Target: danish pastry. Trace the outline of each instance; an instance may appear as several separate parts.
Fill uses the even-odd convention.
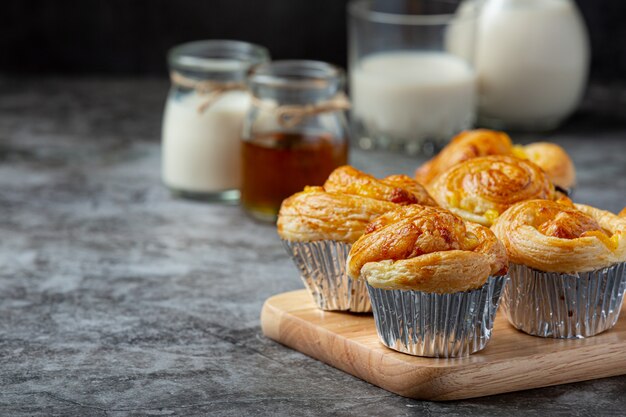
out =
[[[568,205],[558,202],[543,200],[532,200],[519,203],[511,207],[498,218],[491,229],[506,247],[511,262],[526,265],[539,270],[549,272],[572,273],[590,271],[609,266],[616,263],[626,261],[626,220],[606,211],[580,204]]]
[[[334,170],[322,187],[308,187],[302,192],[295,194],[284,201],[279,212],[277,227],[279,235],[285,240],[298,241],[332,240],[351,243],[363,233],[367,224],[376,217],[401,205],[413,204],[436,205],[435,201],[422,186],[410,177],[403,175],[393,175],[380,180],[349,166],[343,166]]]
[[[437,177],[428,187],[430,193],[440,206],[446,208],[467,220],[490,226],[496,218],[510,206],[520,201],[535,199],[544,199],[553,200],[557,197],[554,187],[545,174],[538,166],[529,161],[510,156],[488,156],[470,159],[454,166]]]
[[[562,147],[553,143],[545,142],[538,142],[523,146],[514,146],[513,153],[515,156],[527,159],[531,161],[542,168],[552,183],[560,187],[565,190],[570,190],[574,187],[576,182],[574,165],[569,156]]]
[[[453,138],[449,144],[445,147],[433,158],[425,163],[416,170],[415,176],[418,182],[424,184],[428,184],[438,175],[455,165],[470,159],[483,156],[496,155],[507,155],[511,154],[513,145],[510,138],[506,133],[502,132],[484,129],[478,129],[478,130],[464,131]]]
[[[417,169],[415,175],[417,180],[424,184],[429,184],[436,176],[457,164],[473,158],[494,155],[500,155],[515,156],[522,159],[527,159],[533,162],[545,171],[551,182],[565,190],[570,190],[575,184],[575,169],[571,159],[564,149],[557,144],[545,142],[532,143],[526,146],[513,144],[509,136],[503,132],[484,129],[461,132],[436,156]]]
[[[626,219],[626,207],[624,207],[619,214],[620,217],[625,217]]]
[[[342,166],[333,171],[323,186],[326,191],[333,193],[340,193],[361,196],[403,205],[409,204],[436,205],[436,203],[423,186],[411,178],[405,175],[395,175],[379,180],[350,166]]]
[[[623,276],[626,264],[626,220],[606,211],[568,201],[531,200],[516,204],[503,213],[491,228],[505,246],[510,259],[509,282],[503,293],[503,309],[510,323],[519,330],[536,336],[559,338],[575,338],[590,337],[609,329],[615,325],[623,302]]]
[[[283,201],[279,213],[277,225],[279,235],[282,239],[290,241],[303,241],[332,240],[351,243],[357,239],[364,231],[368,223],[376,217],[399,206],[389,201],[383,201],[360,196],[326,192],[323,187],[306,187],[304,191],[297,193]]]
[[[441,208],[412,205],[398,208],[381,216],[369,225],[365,234],[354,243],[348,258],[348,275],[354,279],[366,280],[372,287],[387,289],[407,289],[435,293],[453,293],[479,288],[484,285],[490,275],[500,275],[506,272],[508,262],[505,249],[488,228],[477,224],[465,221],[449,211]]]

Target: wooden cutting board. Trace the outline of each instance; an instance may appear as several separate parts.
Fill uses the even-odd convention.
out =
[[[439,400],[452,400],[476,397],[626,374],[626,320],[624,314],[613,329],[591,338],[576,340],[555,340],[530,336],[513,329],[500,310],[496,319],[492,339],[484,350],[465,358],[449,359],[438,359],[414,357],[388,349],[379,342],[372,315],[319,311],[305,289],[276,295],[266,300],[261,313],[261,325],[265,336],[396,394],[416,399]]]

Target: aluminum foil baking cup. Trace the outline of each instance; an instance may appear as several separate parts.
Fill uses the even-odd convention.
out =
[[[284,245],[300,271],[303,282],[319,308],[323,310],[334,311],[371,312],[371,306],[365,282],[353,280],[346,275],[346,261],[352,244],[328,240],[311,242],[292,242],[283,240]]]
[[[408,290],[390,290],[375,288],[367,284],[378,334],[381,341],[387,347],[408,354],[419,356],[448,358],[466,356],[485,348],[490,338],[503,287],[507,279],[506,275],[489,278],[483,287],[470,291],[446,294],[439,294]]]
[[[512,325],[523,332],[536,336],[558,338],[581,338],[593,336],[613,327],[618,319],[624,296],[624,290],[626,285],[625,262],[593,271],[569,274],[540,271],[523,265],[511,264],[509,269],[510,281],[504,290],[503,305],[507,318]]]

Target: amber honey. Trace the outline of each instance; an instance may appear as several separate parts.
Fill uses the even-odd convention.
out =
[[[255,136],[250,140],[244,141],[242,151],[242,164],[243,170],[241,196],[241,202],[248,212],[257,218],[265,220],[275,220],[278,211],[283,200],[308,185],[322,185],[331,172],[337,167],[347,163],[348,146],[345,138],[338,139],[328,134],[286,133],[282,132]]]

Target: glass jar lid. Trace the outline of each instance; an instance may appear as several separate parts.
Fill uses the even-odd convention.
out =
[[[202,40],[179,45],[171,49],[168,54],[168,63],[171,71],[177,71],[188,77],[228,81],[245,81],[249,68],[255,65],[269,61],[270,55],[266,48],[250,43],[231,40]]]
[[[326,62],[307,60],[283,60],[260,64],[251,69],[248,80],[249,86],[254,96],[260,99],[274,99],[280,102],[299,104],[330,99],[342,91],[345,81],[344,71],[340,68]]]

